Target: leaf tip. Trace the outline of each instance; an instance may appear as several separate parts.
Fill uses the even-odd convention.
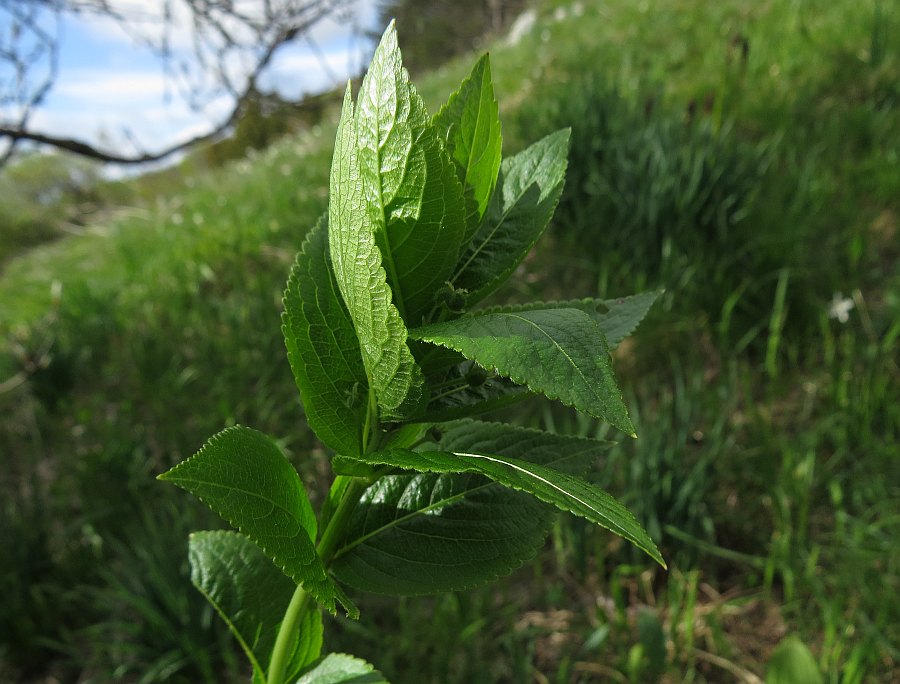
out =
[[[388,24],[382,36],[378,47],[376,51],[385,50],[391,52],[398,50],[397,49],[396,19],[392,18]]]
[[[654,544],[653,549],[654,554],[651,554],[652,558],[661,566],[663,570],[668,571],[669,569],[667,564],[656,546]]]

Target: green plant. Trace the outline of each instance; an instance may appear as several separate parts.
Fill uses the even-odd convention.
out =
[[[624,537],[663,565],[663,560],[649,536],[622,504],[581,477],[608,443],[473,420],[472,416],[541,393],[601,419],[634,437],[634,430],[612,372],[609,348],[637,325],[654,297],[627,298],[613,308],[591,299],[473,309],[511,275],[547,226],[563,187],[569,131],[555,132],[501,164],[500,123],[486,56],[433,119],[401,66],[395,31],[388,27],[354,104],[348,87],[336,140],[328,211],[309,234],[290,276],[284,298],[283,333],[309,425],[334,454],[331,462],[337,477],[317,518],[296,471],[275,442],[264,434],[238,425],[215,435],[197,454],[159,477],[191,491],[241,532],[194,532],[189,543],[193,582],[226,621],[253,664],[254,682],[382,681],[369,664],[339,653],[322,658],[322,609],[358,617],[358,611],[342,587],[395,595],[429,594],[475,586],[505,575],[533,556],[547,534],[553,508],[569,511]]]

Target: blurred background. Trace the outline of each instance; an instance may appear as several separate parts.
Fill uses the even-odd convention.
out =
[[[222,524],[191,497],[153,479],[225,426],[240,422],[278,437],[318,503],[329,484],[328,460],[305,425],[279,329],[281,292],[302,237],[324,209],[341,81],[359,76],[383,27],[395,16],[405,61],[433,113],[484,51],[490,50],[507,154],[560,127],[573,128],[567,185],[553,224],[501,299],[612,297],[665,286],[665,293],[632,339],[616,351],[616,369],[639,434],[608,452],[594,478],[633,509],[670,562],[666,573],[604,531],[563,516],[536,560],[496,585],[464,593],[400,600],[358,595],[361,621],[328,620],[325,647],[364,656],[394,682],[761,682],[784,662],[815,665],[809,682],[900,682],[900,373],[897,350],[900,331],[900,7],[882,0],[641,0],[497,0],[270,3],[295,13],[264,17],[261,2],[218,3],[225,19],[203,3],[0,0],[0,616],[0,682],[239,682],[249,675],[236,644],[188,579],[186,534]],[[504,416],[514,422],[572,434],[614,438],[602,424],[559,406],[537,401]]]

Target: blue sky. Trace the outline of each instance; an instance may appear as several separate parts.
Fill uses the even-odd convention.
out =
[[[31,128],[49,134],[76,138],[130,152],[156,151],[188,137],[209,131],[230,112],[232,101],[224,97],[211,100],[202,112],[193,111],[150,50],[138,45],[113,22],[95,17],[69,17],[62,26],[59,76],[53,89],[31,120]],[[355,0],[354,21],[326,19],[317,26],[312,36],[318,51],[303,42],[282,48],[261,84],[265,88],[273,88],[290,97],[321,90],[342,81],[366,63],[373,47],[370,41],[359,36],[359,30],[373,30],[376,12],[374,0]],[[186,30],[174,39],[188,45],[190,35]]]

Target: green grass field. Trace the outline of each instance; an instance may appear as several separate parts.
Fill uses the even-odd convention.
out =
[[[545,550],[531,564],[493,587],[465,593],[399,601],[359,595],[362,621],[332,620],[326,626],[326,647],[351,651],[377,665],[392,682],[761,682],[777,644],[795,634],[810,648],[826,683],[887,682],[900,678],[900,369],[897,362],[900,327],[900,11],[880,0],[723,0],[613,1],[542,4],[535,25],[515,44],[499,38],[490,48],[507,152],[563,125],[573,128],[567,188],[542,249],[526,262],[507,299],[614,296],[665,286],[665,295],[615,362],[640,438],[615,447],[594,477],[633,509],[671,562],[666,574],[602,531],[561,518]],[[97,212],[78,234],[35,246],[23,239],[0,260],[0,587],[0,681],[121,682],[230,682],[245,677],[235,646],[187,579],[186,531],[220,525],[190,499],[153,479],[227,424],[242,423],[276,435],[318,497],[327,491],[327,457],[305,426],[279,329],[281,293],[301,238],[324,209],[334,130],[333,112],[314,128],[216,170],[190,164],[115,195],[143,199]],[[558,406],[525,405],[508,418],[559,432],[605,437],[606,427]],[[432,112],[475,61],[470,54],[423,77],[420,86]]]

